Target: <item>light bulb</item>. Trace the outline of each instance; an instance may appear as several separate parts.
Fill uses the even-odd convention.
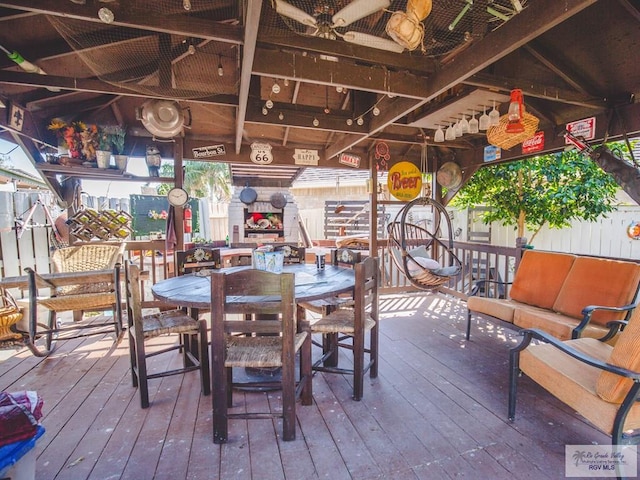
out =
[[[362,126],[364,123],[364,121],[362,117],[361,116],[357,118],[356,123],[360,126]]]
[[[263,115],[267,115],[268,113],[268,109],[265,107],[262,108],[262,113]]]
[[[104,7],[101,7],[98,12],[98,16],[100,20],[107,24],[113,23],[114,19],[114,15],[112,11],[108,8]]]
[[[196,52],[195,46],[193,44],[189,44],[187,50],[187,54],[192,55],[194,55]],[[220,65],[219,68],[221,67]]]
[[[272,100],[270,99],[268,99],[265,103],[266,108],[270,109],[273,108],[274,104]]]
[[[281,89],[279,85],[276,80],[272,87],[272,91],[275,95],[276,94],[280,93]]]
[[[434,135],[434,142],[440,143],[445,141],[445,137],[444,132],[441,126],[439,124],[438,127]]]
[[[353,123],[353,119],[349,118],[346,120],[346,124],[349,126],[351,126]]]
[[[381,112],[380,111],[380,110],[377,106],[373,108],[372,113],[375,116],[379,116]]]
[[[284,115],[281,111],[278,116],[279,120],[282,120],[280,121],[284,120]]]
[[[312,122],[313,126],[318,127],[320,123],[318,119],[316,118],[314,118]]]
[[[189,0],[183,0],[183,8],[188,11],[191,10],[191,1]]]
[[[220,63],[217,70],[218,76],[222,77],[224,74],[223,68],[221,64]]]
[[[283,81],[284,86],[288,87],[289,84],[289,80],[285,78]]]
[[[342,93],[343,89],[343,87],[341,86],[337,86],[336,88],[336,92],[338,93]]]

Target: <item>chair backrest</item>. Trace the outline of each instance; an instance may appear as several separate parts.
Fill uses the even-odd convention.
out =
[[[361,252],[352,250],[347,248],[338,248],[331,251],[332,258],[332,264],[336,266],[340,266],[353,268],[356,264],[360,262],[362,257]]]
[[[248,269],[230,273],[214,272],[210,275],[211,283],[211,334],[213,355],[225,349],[225,335],[229,333],[264,334],[282,334],[283,351],[286,345],[293,350],[293,341],[296,328],[295,317],[295,278],[293,273],[277,273]],[[269,320],[235,320],[236,316],[227,318],[227,314],[252,314],[269,316]],[[242,302],[234,303],[233,297],[242,297]]]
[[[140,321],[142,317],[141,296],[141,292],[140,271],[138,266],[127,261],[125,263],[125,293],[127,316],[129,328],[133,326],[136,320]]]
[[[358,329],[358,322],[363,322],[366,315],[369,315],[373,320],[378,321],[378,284],[379,276],[378,259],[375,257],[368,257],[354,265],[355,275],[354,306],[356,312],[355,319],[356,323],[355,328]]]
[[[107,270],[115,268],[116,264],[122,262],[122,259],[126,243],[122,242],[117,244],[89,244],[67,247],[55,250],[51,256],[52,273],[70,273],[92,271]],[[70,285],[58,287],[55,292],[59,295],[66,295],[90,293],[101,293],[112,289],[114,285],[106,283],[88,283],[83,285]]]
[[[89,244],[67,247],[55,250],[51,257],[52,269],[54,273],[60,273],[81,272],[114,268],[117,263],[122,261],[122,256],[125,246],[124,242],[117,244]]]
[[[195,272],[204,269],[218,269],[222,267],[220,248],[202,247],[196,247],[186,250],[175,251],[175,267],[176,275],[182,275]]]
[[[286,244],[274,244],[274,251],[280,251],[284,252],[284,264],[290,264],[305,263],[305,247],[300,247],[296,245]]]

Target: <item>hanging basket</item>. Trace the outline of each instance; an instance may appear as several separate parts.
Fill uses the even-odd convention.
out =
[[[17,305],[14,299],[8,291],[4,290],[0,290],[0,340],[13,340],[22,338],[22,335],[19,334],[10,330],[10,327],[20,321],[23,315],[22,310]]]
[[[507,133],[506,128],[509,122],[507,114],[500,117],[499,124],[489,128],[487,132],[487,138],[490,144],[491,144],[504,149],[509,149],[516,145],[521,143],[530,138],[533,137],[537,130],[539,123],[539,119],[529,113],[525,112],[523,116],[522,123],[524,126],[524,131],[520,133]]]

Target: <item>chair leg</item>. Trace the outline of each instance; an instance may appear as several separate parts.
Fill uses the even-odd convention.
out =
[[[78,311],[73,311],[73,320],[74,322],[78,322],[82,320],[83,318],[83,314],[84,312],[80,310],[76,310]]]
[[[207,336],[207,327],[205,319],[198,322],[199,326],[198,343],[200,348],[199,351],[200,371],[201,379],[202,393],[206,396],[211,394],[211,383],[209,358]]]
[[[130,329],[128,334],[129,336],[129,344],[130,360],[132,380],[132,384],[134,388],[137,388],[139,384],[137,370],[138,370],[137,363],[137,349],[133,331]]]
[[[295,381],[295,371],[292,362],[286,362],[282,367],[282,401],[283,423],[283,440],[288,441],[295,440],[296,434],[296,416],[295,412],[296,400],[295,392],[296,388]]]
[[[353,371],[353,399],[356,401],[360,401],[363,395],[364,359],[364,334],[353,336],[353,360],[354,364]]]
[[[300,381],[304,382],[301,394],[301,402],[303,406],[312,405],[312,356],[311,333],[309,332],[300,350]]]
[[[323,363],[324,367],[337,367],[338,365],[339,352],[338,349],[338,335],[335,333],[328,333],[323,335],[323,355],[330,353],[325,359]]]
[[[141,408],[148,408],[150,404],[149,399],[148,380],[147,376],[146,355],[143,338],[136,341],[137,369],[141,403]]]
[[[370,339],[369,356],[371,366],[369,372],[371,378],[377,378],[378,374],[378,354],[379,334],[378,323],[371,329],[370,335]]]
[[[213,382],[213,393],[212,397],[213,407],[213,440],[215,444],[220,444],[228,442],[228,420],[227,416],[229,387],[228,376],[228,368],[214,365],[212,378],[216,378],[217,381]]]

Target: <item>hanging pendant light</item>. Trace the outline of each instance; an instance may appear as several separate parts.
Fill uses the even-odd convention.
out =
[[[490,126],[497,126],[499,123],[500,118],[500,114],[495,105],[495,99],[493,102],[493,108],[489,114],[490,122]]]
[[[483,111],[481,117],[480,115],[479,124],[479,130],[481,131],[485,131],[489,128],[490,124],[490,119],[486,112],[486,106],[483,106]]]
[[[438,125],[438,127],[434,135],[434,142],[440,143],[445,141],[445,135],[441,125]]]
[[[522,90],[518,89],[512,89],[508,113],[508,123],[506,127],[506,133],[520,133],[524,132],[525,128],[522,122],[524,114],[524,107]]]
[[[455,140],[456,137],[455,130],[454,126],[450,123],[449,122],[449,126],[446,130],[445,135],[445,139],[448,140]]]
[[[475,117],[475,110],[473,110],[473,112],[471,120],[469,120],[469,133],[478,133],[479,131],[479,123],[477,119]]]

